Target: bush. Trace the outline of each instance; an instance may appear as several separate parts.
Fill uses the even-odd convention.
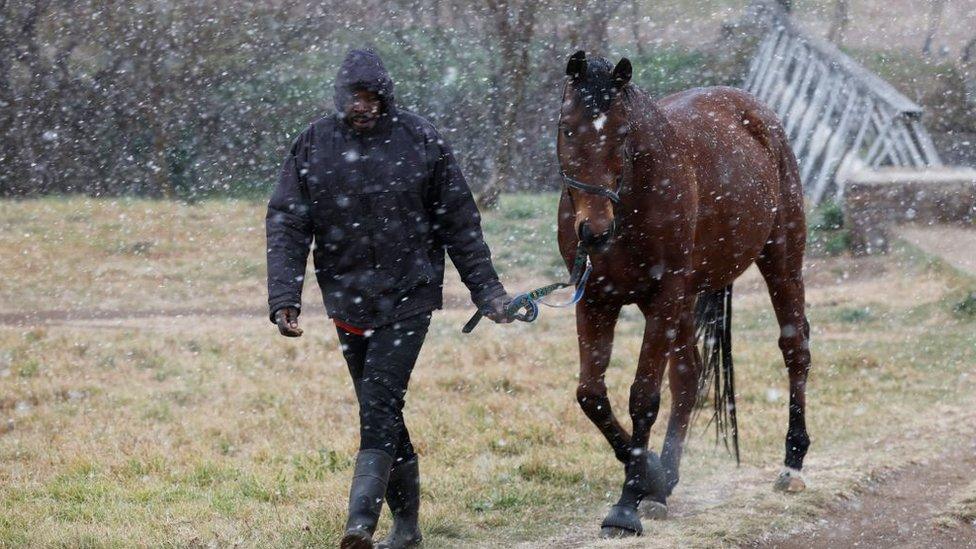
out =
[[[959,316],[971,319],[976,319],[976,291],[970,291],[965,298],[960,301],[953,306],[953,311]]]
[[[811,255],[818,256],[836,256],[842,254],[850,249],[850,240],[849,231],[845,229],[844,224],[842,207],[837,203],[832,201],[828,201],[821,204],[808,215],[809,222],[808,227],[808,249]]]

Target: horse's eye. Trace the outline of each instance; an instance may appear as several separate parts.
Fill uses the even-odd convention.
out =
[[[564,127],[560,129],[562,132],[567,138],[572,137],[574,132],[569,128],[568,127]]]

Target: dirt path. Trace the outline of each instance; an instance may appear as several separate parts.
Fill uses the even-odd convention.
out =
[[[939,257],[954,267],[970,274],[976,276],[976,230],[959,227],[946,226],[926,227],[913,227],[908,226],[895,228],[895,233],[898,237],[917,247],[925,252]]]
[[[822,515],[813,529],[801,534],[783,534],[761,541],[753,546],[783,549],[869,547],[915,548],[952,547],[976,548],[976,527],[943,528],[936,525],[935,520],[955,493],[967,486],[976,470],[976,441],[947,438],[949,445],[930,459],[903,467],[870,484],[855,498],[838,502]],[[959,270],[976,276],[976,231],[959,227],[940,226],[936,227],[900,227],[895,230],[898,237],[926,252],[940,258]]]
[[[207,308],[177,308],[158,309],[60,309],[8,312],[0,312],[0,326],[22,327],[39,326],[72,326],[103,329],[140,327],[150,329],[162,326],[188,318],[235,319],[251,319],[264,322],[268,313],[265,309],[253,307]],[[471,307],[468,302],[454,295],[446,294],[444,300],[444,309],[462,309]],[[322,307],[314,305],[303,312],[303,319],[326,317]]]
[[[948,527],[945,519],[950,503],[969,488],[976,466],[976,413],[971,403],[940,407],[910,421],[898,435],[866,443],[862,453],[852,456],[850,448],[833,447],[812,456],[807,479],[811,483],[808,492],[799,496],[782,495],[771,491],[771,479],[776,476],[775,466],[744,466],[693,480],[682,485],[671,500],[668,519],[663,522],[644,520],[644,537],[610,541],[598,540],[598,526],[606,509],[594,509],[587,520],[561,529],[559,535],[514,545],[522,549],[541,547],[567,549],[598,547],[611,549],[688,546],[725,547],[735,543],[743,547],[786,549],[909,548],[976,548],[976,526],[964,524]],[[910,456],[930,456],[920,461]]]
[[[79,308],[57,307],[45,310],[0,310],[0,327],[67,326],[102,329],[111,329],[141,327],[149,329],[163,327],[185,318],[240,319],[254,319],[262,322],[267,312],[260,303],[250,306],[208,308],[194,307],[132,308]],[[842,268],[844,281],[875,277],[886,269],[884,258],[874,257],[856,258],[819,258],[809,261],[804,270],[808,288],[829,287],[838,283],[838,269]],[[445,309],[464,310],[474,310],[469,298],[459,280],[447,279],[445,288],[443,305]],[[750,268],[737,282],[736,295],[766,294],[765,284],[755,268]],[[505,281],[510,288],[523,289],[532,288],[551,281],[540,279],[517,279]],[[303,311],[303,318],[320,318],[326,316],[320,304],[313,303]]]
[[[754,545],[757,547],[783,549],[874,547],[899,548],[976,548],[976,528],[964,525],[954,528],[938,527],[935,521],[955,492],[967,486],[976,470],[976,448],[970,440],[960,444],[923,463],[915,463],[887,475],[870,484],[857,497],[834,504],[828,512],[820,517],[814,529],[798,534],[782,534]]]

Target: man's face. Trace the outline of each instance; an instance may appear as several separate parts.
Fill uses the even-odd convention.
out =
[[[379,117],[382,105],[379,95],[373,92],[364,90],[355,91],[351,101],[347,104],[345,114],[349,124],[354,130],[361,131],[372,129],[375,125]]]

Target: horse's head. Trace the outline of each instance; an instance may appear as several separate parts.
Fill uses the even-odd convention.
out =
[[[565,87],[560,114],[557,150],[563,178],[575,211],[575,229],[583,245],[591,252],[603,251],[608,247],[615,230],[613,203],[618,200],[617,194],[623,176],[625,155],[624,151],[630,126],[624,102],[618,99],[631,78],[632,68],[630,61],[624,57],[614,68],[604,57],[587,61],[584,51],[578,51],[570,57],[566,70],[568,80]]]

